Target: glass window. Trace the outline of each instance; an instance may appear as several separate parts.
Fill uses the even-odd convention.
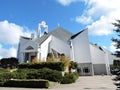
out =
[[[90,71],[88,67],[84,67],[83,70],[84,73],[89,73]]]

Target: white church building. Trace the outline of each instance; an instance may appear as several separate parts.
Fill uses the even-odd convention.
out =
[[[89,75],[95,75],[106,74],[110,74],[110,66],[113,62],[114,57],[111,52],[103,48],[89,42],[88,33],[88,29],[83,30],[77,33],[78,34],[73,34],[70,32],[60,27],[58,27],[50,32],[48,32],[48,27],[44,21],[38,25],[37,35],[33,35],[33,33],[30,38],[21,36],[18,48],[18,58],[20,63],[27,62],[33,62],[31,61],[35,58],[37,58],[38,62],[44,61],[45,63],[48,53],[52,53],[55,58],[56,58],[57,54],[63,54],[63,53],[73,61],[77,62],[79,65],[79,69],[80,75],[84,75],[82,76]]]

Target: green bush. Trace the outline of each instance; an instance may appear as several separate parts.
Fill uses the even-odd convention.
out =
[[[23,63],[18,65],[18,68],[21,69],[26,69],[24,68],[32,69],[36,69],[49,68],[54,70],[63,71],[65,70],[65,63],[63,62],[40,62],[38,63]]]
[[[36,69],[29,69],[29,72],[27,73],[27,77],[25,78],[30,79],[36,79],[40,78],[38,72],[38,70]]]
[[[61,82],[61,84],[67,84],[74,83],[78,78],[78,74],[74,72],[75,73],[66,73]]]
[[[62,78],[62,75],[60,71],[58,71],[46,68],[42,68],[44,69],[39,69],[37,70],[33,69],[29,69],[29,72],[27,74],[27,79],[45,79],[51,81],[57,82],[61,82]]]
[[[48,88],[49,86],[49,81],[47,80],[35,80],[29,79],[31,80],[10,80],[5,82],[4,85],[6,87],[21,87],[34,88]]]
[[[61,82],[62,78],[62,73],[59,71],[46,68],[42,68],[44,69],[18,69],[18,70],[14,72],[12,72],[16,75],[12,78],[17,79],[44,79],[56,82]]]
[[[0,86],[3,86],[4,82],[5,82],[11,79],[16,77],[17,76],[13,73],[11,72],[6,72],[4,73],[0,73]]]
[[[78,66],[77,62],[75,62],[71,61],[70,64],[70,68],[75,69],[79,68],[78,67]]]
[[[7,69],[1,68],[0,69],[0,73],[9,72]]]
[[[1,80],[5,81],[11,79],[11,78],[15,78],[16,77],[15,73],[9,72],[4,72],[6,73],[1,73],[0,76],[0,80]]]
[[[30,73],[31,69],[18,69],[17,71],[13,72],[16,76],[16,77],[13,78],[15,79],[27,79],[27,75],[29,71]]]
[[[61,82],[62,78],[62,73],[59,71],[53,70],[46,68],[42,68],[44,69],[40,69],[38,72],[38,76],[42,79],[44,79],[56,82]]]
[[[4,81],[0,79],[0,87],[2,87],[4,83]]]

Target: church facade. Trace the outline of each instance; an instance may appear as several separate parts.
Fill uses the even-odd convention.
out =
[[[77,33],[78,34],[73,34],[64,29],[60,27],[58,27],[50,32],[48,32],[48,27],[45,22],[41,22],[38,26],[38,28],[37,35],[35,36],[32,34],[30,38],[26,37],[21,37],[20,40],[18,48],[18,58],[20,63],[27,62],[31,62],[36,58],[38,63],[42,61],[45,62],[47,57],[48,53],[52,53],[55,59],[56,58],[58,57],[58,54],[63,54],[63,53],[73,61],[77,62],[79,65],[79,69],[80,75],[86,76],[87,75],[95,75],[106,74],[110,74],[110,63],[111,65],[114,58],[114,57],[111,53],[111,52],[103,48],[89,42],[88,33],[88,29],[83,30]],[[44,28],[44,30],[42,33],[41,28]]]

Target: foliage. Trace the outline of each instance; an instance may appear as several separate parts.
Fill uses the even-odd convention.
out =
[[[36,88],[48,88],[49,86],[49,81],[47,80],[36,80],[32,79],[28,80],[30,79],[24,80],[26,79],[22,79],[20,80],[9,80],[5,82],[3,86],[10,87],[23,87]]]
[[[30,71],[27,73],[27,77],[25,78],[30,79],[44,79],[56,82],[60,82],[62,79],[62,75],[60,71],[53,70],[46,68],[42,68],[44,69],[37,69],[39,70],[33,69],[27,69]]]
[[[51,62],[54,61],[54,58],[52,53],[48,53],[47,58],[47,62]]]
[[[0,74],[0,80],[6,81],[12,78],[15,79],[44,79],[56,82],[60,82],[62,79],[62,73],[59,71],[54,70],[46,68],[42,68],[44,69],[18,69],[17,71],[13,72],[9,72]]]
[[[2,72],[6,73],[4,72],[10,72],[6,69],[2,68],[0,68],[0,73],[4,73]]]
[[[2,58],[0,62],[1,62],[1,66],[4,68],[12,68],[10,69],[15,68],[16,68],[18,64],[18,59],[13,57],[9,58]]]
[[[118,22],[114,23],[111,23],[114,25],[115,29],[113,30],[117,33],[117,37],[112,38],[112,41],[116,44],[114,46],[116,47],[117,51],[115,53],[116,56],[119,57],[120,57],[120,20],[115,20]]]
[[[61,82],[63,84],[67,84],[74,83],[78,78],[78,74],[74,72],[75,73],[70,72],[72,73],[66,73]]]
[[[31,69],[18,69],[17,71],[13,72],[16,76],[16,77],[13,78],[15,79],[27,79],[27,75],[29,71],[30,73]]]
[[[120,70],[120,61],[118,60],[114,60],[113,63],[113,68],[119,68]]]
[[[62,73],[59,71],[54,70],[46,68],[42,68],[44,69],[18,69],[17,71],[11,72],[1,73],[0,76],[0,85],[4,84],[3,83],[12,79],[14,80],[15,79],[19,79],[23,80],[24,78],[24,80],[33,79],[37,79],[35,80],[39,79],[43,79],[56,82],[61,82],[62,78]]]
[[[70,68],[75,69],[79,68],[78,67],[78,66],[77,62],[75,62],[71,61],[70,64]]]
[[[61,54],[60,57],[59,57],[61,62],[65,63],[65,70],[69,69],[70,65],[70,59],[69,58],[64,55],[66,54]]]
[[[2,73],[1,72],[0,77],[1,82],[4,82],[11,79],[16,77],[15,73],[9,72],[4,72],[6,73]]]
[[[18,65],[18,68],[21,69],[27,68],[30,69],[36,69],[49,68],[54,70],[63,71],[65,70],[65,63],[63,62],[41,62],[37,63],[23,63]]]
[[[40,70],[39,69],[38,73],[42,80],[43,79],[44,79],[56,82],[61,82],[62,78],[62,73],[59,71],[53,70],[46,68],[44,68]]]

